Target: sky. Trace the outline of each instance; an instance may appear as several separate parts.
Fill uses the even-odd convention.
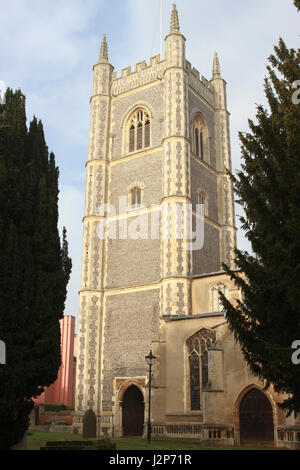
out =
[[[82,218],[84,214],[85,164],[88,154],[89,118],[89,100],[92,93],[92,67],[98,60],[102,35],[106,33],[110,61],[119,75],[122,68],[147,60],[160,52],[160,0],[0,0],[0,81],[13,89],[21,89],[26,97],[28,125],[34,115],[42,120],[49,150],[54,152],[60,172],[59,228],[66,226],[73,268],[68,290],[65,314],[78,317],[78,291],[80,287],[82,236]],[[248,118],[255,120],[256,104],[266,104],[263,87],[267,61],[281,35],[288,47],[299,48],[299,26],[300,16],[290,0],[177,0],[181,32],[187,39],[186,46],[187,58],[207,79],[211,78],[213,57],[216,50],[220,59],[222,74],[227,83],[228,105],[230,116],[233,173],[241,167],[241,156],[238,132],[248,131]],[[172,0],[163,0],[163,32],[165,37],[169,30]],[[240,227],[238,216],[240,211],[237,205],[238,248],[251,250]]]

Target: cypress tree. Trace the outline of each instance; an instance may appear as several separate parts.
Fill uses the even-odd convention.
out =
[[[281,37],[279,43],[274,49],[274,53],[269,57],[268,74],[264,86],[269,108],[257,107],[257,123],[249,120],[250,133],[239,133],[242,151],[242,168],[235,176],[231,175],[239,204],[243,207],[246,216],[240,218],[247,237],[251,243],[254,256],[245,251],[236,250],[236,266],[242,272],[233,272],[225,265],[226,271],[241,289],[243,294],[243,301],[233,305],[220,293],[227,316],[229,327],[240,344],[245,358],[252,372],[265,381],[266,390],[272,383],[276,392],[288,394],[279,405],[289,414],[300,412],[300,366],[292,363],[292,343],[300,338],[300,142],[300,104],[294,104],[295,83],[300,77],[300,50],[288,49]]]
[[[20,91],[14,93],[9,88],[6,93],[6,104],[1,106],[0,123],[0,261],[1,265],[0,280],[0,339],[6,343],[6,365],[0,367],[0,449],[6,449],[20,441],[29,424],[29,414],[33,407],[33,397],[39,396],[45,388],[55,381],[61,361],[59,320],[63,317],[67,286],[71,270],[71,261],[68,255],[68,246],[65,228],[63,232],[63,240],[61,244],[58,228],[58,180],[59,174],[54,155],[49,153],[46,145],[42,123],[33,118],[28,131],[26,124],[25,98]]]

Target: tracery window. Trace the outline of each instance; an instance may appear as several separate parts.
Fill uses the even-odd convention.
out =
[[[222,312],[224,309],[223,305],[220,299],[220,296],[219,291],[220,291],[224,294],[226,298],[229,298],[229,287],[224,284],[219,284],[217,285],[212,287],[211,291],[212,307],[212,312]]]
[[[142,109],[137,109],[131,116],[129,120],[129,140],[128,151],[132,152],[146,148],[150,146],[150,132],[151,128],[150,123],[150,117],[148,113]]]
[[[203,329],[187,341],[189,363],[189,370],[190,402],[190,410],[195,411],[201,409],[201,393],[207,386],[209,382],[208,356],[208,352],[212,347],[216,339],[215,332],[205,329]]]
[[[201,115],[197,115],[195,119],[194,118],[192,133],[193,133],[192,146],[193,151],[197,156],[203,160],[208,160],[208,136],[207,127]]]

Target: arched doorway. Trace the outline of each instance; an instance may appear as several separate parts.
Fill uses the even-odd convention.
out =
[[[143,435],[144,415],[144,402],[143,395],[138,387],[133,385],[128,387],[124,394],[123,399],[122,419],[123,425],[123,436],[136,436]]]
[[[252,442],[270,444],[274,444],[274,433],[273,414],[272,407],[266,395],[256,388],[252,388],[243,398],[241,401],[239,410],[240,422],[240,438],[241,444],[254,443]]]

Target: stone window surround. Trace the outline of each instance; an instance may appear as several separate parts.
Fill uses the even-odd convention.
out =
[[[201,215],[203,215],[206,217],[208,217],[208,194],[204,191],[199,188],[198,187],[197,194],[197,200],[196,204],[203,204],[204,206],[204,211],[201,212]]]
[[[151,127],[152,120],[152,116],[149,110],[143,105],[138,105],[134,107],[134,108],[126,118],[126,124],[124,127],[125,131],[124,140],[124,155],[131,155],[151,148],[152,138],[152,125]],[[142,144],[140,148],[137,147],[137,130],[135,130],[134,137],[134,149],[130,151],[130,128],[132,124],[133,119],[137,124],[139,120],[139,113],[141,112],[143,113],[143,117],[142,122],[145,122],[142,126]],[[149,145],[145,146],[145,127],[148,120],[149,122]]]
[[[144,194],[145,184],[139,181],[135,181],[129,185],[127,189],[128,191],[128,199],[127,212],[133,212],[138,211],[142,209],[144,209],[143,204]],[[139,189],[141,192],[141,196],[140,206],[137,205],[133,207],[132,204],[132,193],[135,189]]]
[[[209,287],[210,295],[210,299],[211,311],[212,313],[217,312],[222,312],[224,311],[223,307],[220,303],[220,299],[214,299],[214,294],[217,290],[217,294],[220,289],[230,301],[230,289],[229,285],[223,282],[215,284],[214,284]],[[215,302],[217,302],[218,300],[219,304],[218,309],[215,308]]]
[[[187,338],[185,342],[186,360],[185,359],[186,365],[186,409],[185,413],[190,414],[202,414],[203,412],[202,400],[203,394],[202,386],[201,369],[201,362],[200,365],[200,410],[191,410],[190,384],[190,363],[189,359],[190,357],[190,353],[188,349],[188,344],[192,339],[197,337],[201,340],[204,333],[210,338],[211,346],[215,343],[216,338],[215,336],[215,332],[209,328],[201,328],[200,330]]]
[[[192,120],[191,129],[191,149],[193,154],[201,161],[206,162],[208,165],[210,162],[210,147],[209,143],[210,143],[209,129],[205,119],[201,112],[196,112]],[[201,151],[200,140],[199,143],[198,154],[197,151],[195,139],[195,132],[197,128],[199,131],[199,140],[202,132],[203,140],[203,155]]]

